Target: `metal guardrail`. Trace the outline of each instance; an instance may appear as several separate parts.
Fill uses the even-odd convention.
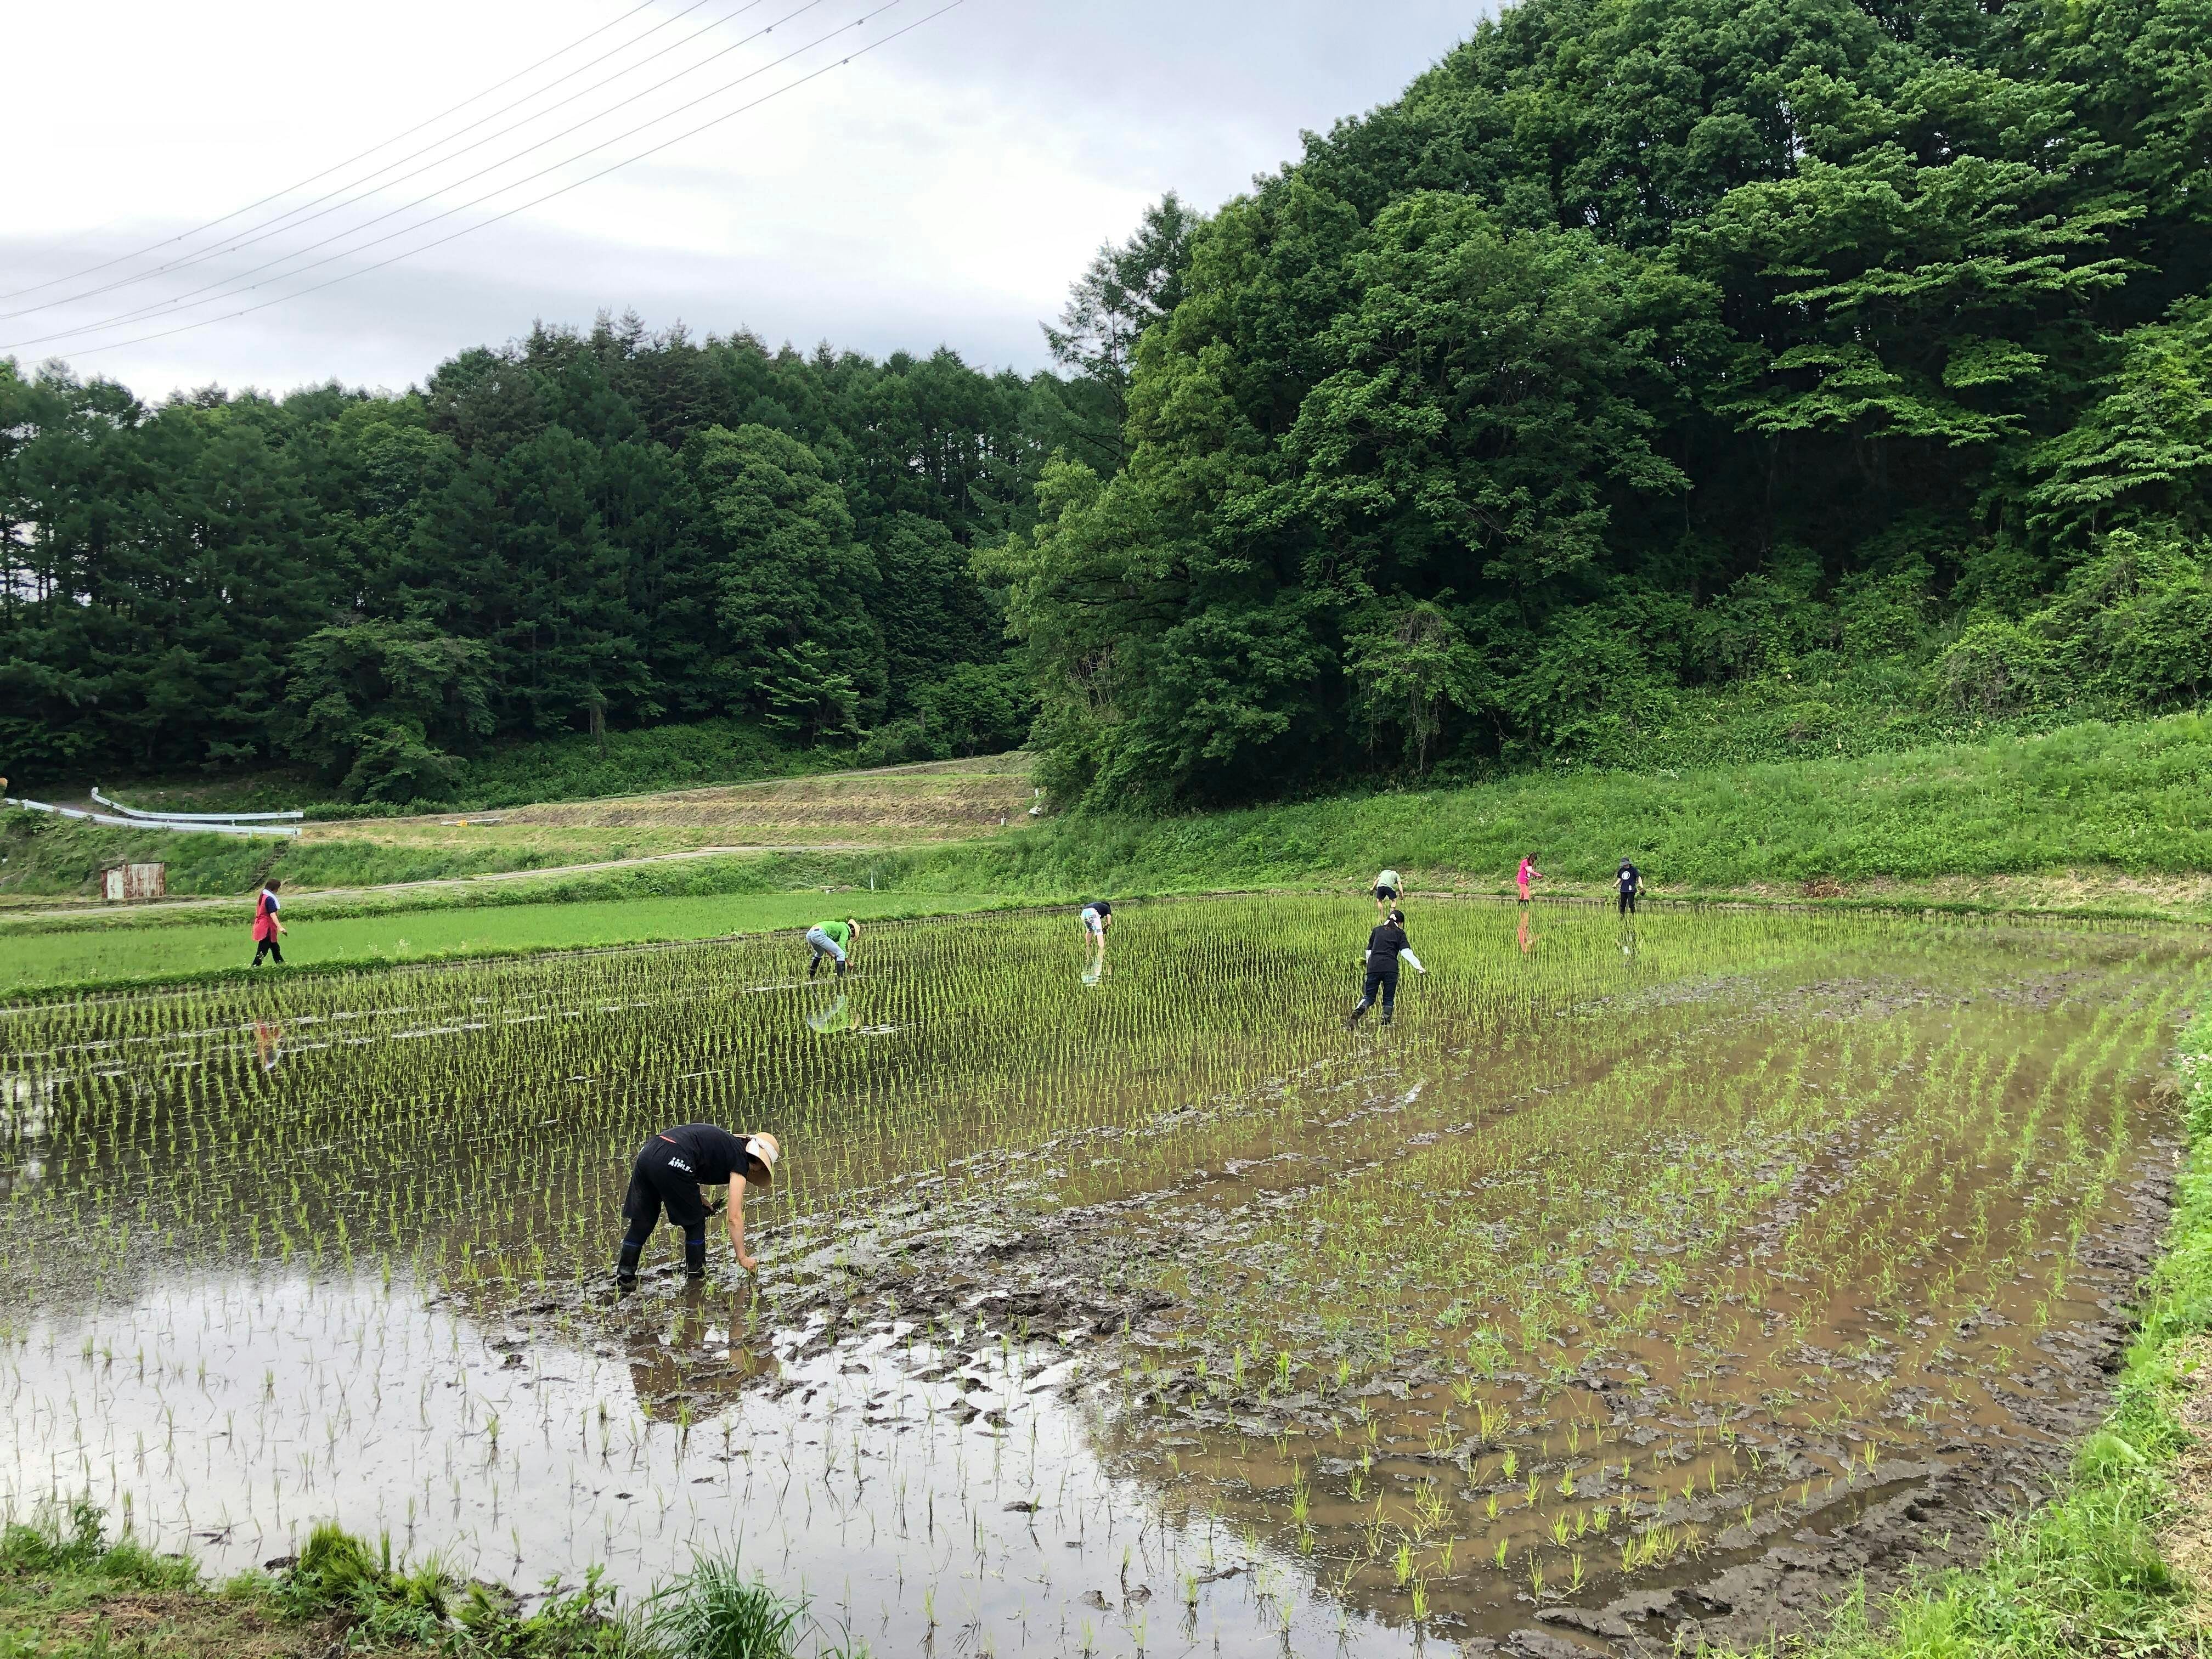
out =
[[[21,798],[0,798],[5,805],[112,827],[162,830],[175,833],[204,833],[249,837],[299,838],[302,832],[299,828],[277,827],[219,823],[126,817],[83,811]]]
[[[303,809],[258,813],[199,813],[151,811],[131,808],[103,794],[96,787],[90,791],[91,799],[132,820],[152,820],[183,823],[236,823],[303,820]]]

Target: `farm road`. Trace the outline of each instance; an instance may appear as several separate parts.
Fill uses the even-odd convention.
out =
[[[370,885],[304,889],[286,896],[311,907],[315,901],[346,901],[441,890],[459,890],[489,884],[613,872],[627,868],[714,857],[781,853],[885,852],[894,849],[879,842],[818,842],[805,843],[761,843],[714,846],[573,864]],[[71,899],[26,904],[0,911],[0,925],[50,918],[56,915],[111,908],[102,900]],[[131,907],[135,912],[167,914],[198,910],[236,911],[243,902],[237,894],[167,899]]]

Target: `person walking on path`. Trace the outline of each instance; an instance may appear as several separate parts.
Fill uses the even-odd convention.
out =
[[[1387,918],[1403,896],[1404,890],[1401,878],[1395,870],[1384,869],[1377,875],[1372,890],[1379,916]]]
[[[620,1249],[617,1271],[617,1288],[626,1291],[635,1287],[641,1254],[665,1210],[670,1221],[684,1234],[686,1277],[696,1281],[705,1277],[706,1220],[712,1212],[701,1190],[704,1187],[727,1185],[726,1229],[738,1264],[747,1273],[757,1272],[757,1260],[746,1251],[743,1210],[746,1192],[751,1185],[771,1189],[781,1148],[774,1134],[737,1135],[714,1124],[689,1124],[661,1132],[649,1138],[635,1156],[623,1209],[628,1225]]]
[[[1426,972],[1411,950],[1401,912],[1393,909],[1371,932],[1364,956],[1364,978],[1361,999],[1346,1019],[1347,1027],[1355,1026],[1380,996],[1382,1013],[1382,1024],[1388,1028],[1393,1022],[1402,957],[1419,972]]]
[[[1542,878],[1540,872],[1536,868],[1532,854],[1523,856],[1517,868],[1516,879],[1520,902],[1525,904],[1530,901],[1530,887],[1533,881]]]
[[[835,960],[835,975],[843,975],[849,963],[850,954],[861,927],[856,918],[842,921],[834,920],[815,924],[805,935],[806,943],[813,949],[806,977],[812,980],[824,957]]]
[[[258,968],[265,955],[281,967],[284,965],[279,941],[285,930],[281,920],[280,879],[272,878],[266,882],[258,895],[252,933],[256,947],[252,966]]]
[[[1625,915],[1635,913],[1643,885],[1640,870],[1625,856],[1620,861],[1617,877],[1619,897],[1619,914]]]

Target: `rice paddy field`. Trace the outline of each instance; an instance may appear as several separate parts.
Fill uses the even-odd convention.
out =
[[[1367,908],[1303,897],[1125,906],[1101,963],[1071,915],[995,915],[869,928],[848,979],[809,982],[789,939],[726,940],[55,1000],[0,1012],[0,1510],[84,1496],[220,1571],[283,1557],[324,1519],[467,1574],[574,1586],[594,1566],[640,1593],[710,1551],[812,1601],[817,1620],[878,1653],[1387,1653],[1494,1642],[1539,1655],[1755,1640],[1812,1617],[1851,1579],[1972,1554],[1988,1514],[2027,1504],[2100,1413],[2131,1286],[2156,1244],[2181,1136],[2166,1073],[2178,1026],[2203,997],[2208,946],[2196,932],[1711,909],[1625,920],[1588,907],[1418,906],[1395,1024],[1346,1030]],[[664,1229],[640,1291],[618,1297],[611,1274],[629,1159],[652,1130],[692,1120],[778,1133],[787,1153],[774,1195],[748,1206],[757,1284],[714,1237],[707,1285],[683,1285]]]

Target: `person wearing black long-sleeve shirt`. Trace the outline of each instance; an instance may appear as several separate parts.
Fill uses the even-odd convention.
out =
[[[1393,1023],[1401,952],[1420,970],[1418,960],[1413,958],[1401,912],[1393,909],[1385,921],[1372,929],[1364,955],[1365,975],[1361,1000],[1347,1018],[1346,1025],[1354,1025],[1376,1002],[1379,993],[1385,1027]]]

